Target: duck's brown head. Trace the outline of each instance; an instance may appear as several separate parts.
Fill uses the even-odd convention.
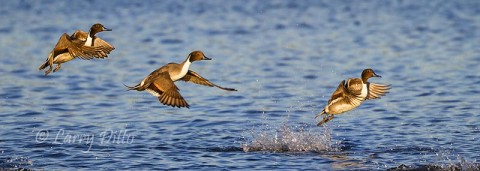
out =
[[[368,68],[368,69],[363,70],[361,77],[363,82],[366,83],[369,78],[374,77],[381,77],[381,76],[376,74],[373,70],[373,69]]]
[[[93,25],[92,26],[90,30],[90,34],[92,37],[97,33],[104,31],[112,31],[112,29],[107,28],[102,25],[103,24],[97,23]]]
[[[211,58],[206,57],[202,51],[194,51],[190,53],[188,57],[189,61],[191,62],[203,60],[211,60]]]

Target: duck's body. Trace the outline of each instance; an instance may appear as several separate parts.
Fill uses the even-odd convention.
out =
[[[53,71],[54,73],[60,69],[62,63],[68,62],[76,57],[87,60],[94,58],[104,58],[115,48],[103,40],[94,35],[97,33],[103,31],[111,31],[111,29],[107,29],[102,25],[97,23],[93,25],[88,33],[79,30],[75,32],[70,36],[65,33],[61,36],[53,50],[49,54],[47,59],[39,68],[39,70],[45,69],[46,67],[50,67],[45,73],[47,76],[52,70],[53,64],[58,64]]]
[[[157,97],[161,103],[169,106],[181,108],[181,107],[185,107],[189,108],[189,105],[180,94],[178,88],[173,82],[180,80],[184,81],[212,87],[217,87],[224,90],[231,91],[237,91],[234,89],[221,87],[212,83],[195,72],[188,69],[192,62],[202,60],[211,60],[207,57],[200,51],[195,51],[190,53],[186,60],[180,64],[174,63],[169,63],[154,71],[146,77],[138,84],[132,87],[127,86],[129,90],[133,90],[142,91],[146,90],[152,95]]]
[[[379,98],[387,93],[390,88],[390,85],[386,85],[367,82],[370,77],[382,77],[374,73],[373,69],[365,69],[362,73],[362,78],[351,78],[346,81],[344,80],[340,83],[335,91],[332,95],[324,109],[316,117],[323,115],[325,115],[322,121],[316,125],[321,125],[333,119],[334,115],[340,114],[351,110],[361,105],[362,102],[368,99],[374,99]]]

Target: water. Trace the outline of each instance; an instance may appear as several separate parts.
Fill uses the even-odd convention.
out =
[[[479,105],[480,95],[480,1],[157,1],[4,1],[0,7],[0,164],[1,169],[22,168],[41,170],[90,169],[195,170],[234,170],[239,169],[280,170],[284,169],[323,170],[441,169],[446,170],[479,169],[480,147]],[[237,88],[239,92],[226,92],[219,89],[178,82],[181,93],[191,105],[191,109],[178,109],[164,106],[146,92],[127,91],[123,84],[134,85],[152,71],[168,62],[181,62],[190,51],[200,49],[214,60],[193,63],[192,69],[211,81],[222,86]],[[61,70],[46,77],[37,68],[44,61],[61,34],[79,29],[86,30],[97,21],[114,30],[98,34],[116,47],[108,59],[84,61],[79,59],[63,64]],[[363,69],[372,67],[383,78],[372,78],[372,82],[392,84],[391,92],[381,99],[366,102],[357,109],[336,117],[324,127],[317,127],[314,117],[322,108],[340,81],[352,77],[358,77]]]

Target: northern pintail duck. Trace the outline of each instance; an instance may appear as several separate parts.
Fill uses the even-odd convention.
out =
[[[221,87],[213,83],[202,77],[197,73],[193,71],[189,70],[190,65],[195,61],[206,60],[211,60],[211,58],[206,57],[203,52],[199,51],[192,51],[188,56],[185,61],[179,64],[175,63],[169,63],[154,71],[143,79],[140,83],[133,87],[127,86],[128,90],[147,91],[154,96],[156,96],[162,104],[178,108],[185,107],[189,108],[189,105],[179,93],[179,89],[174,83],[175,81],[180,80],[197,84],[206,86],[215,87],[228,91],[238,91],[232,88],[227,88]]]
[[[49,66],[50,67],[45,73],[47,76],[52,70],[53,64],[58,64],[53,71],[54,73],[60,69],[62,63],[68,62],[76,57],[87,60],[94,58],[105,58],[111,51],[115,49],[114,47],[105,41],[94,35],[103,31],[111,31],[111,29],[106,28],[101,24],[97,23],[97,24],[92,25],[88,33],[79,30],[75,31],[70,37],[66,32],[61,36],[53,50],[49,53],[47,60],[39,68],[39,70],[42,70]]]
[[[325,115],[322,121],[317,124],[317,127],[333,119],[334,115],[340,114],[351,110],[359,106],[362,102],[366,100],[370,100],[379,98],[387,93],[390,88],[390,85],[387,85],[367,82],[370,77],[382,77],[376,74],[372,69],[366,69],[362,71],[361,78],[351,78],[346,81],[344,80],[340,83],[335,91],[332,95],[327,104],[321,113],[317,114],[315,118],[316,118],[322,115]]]

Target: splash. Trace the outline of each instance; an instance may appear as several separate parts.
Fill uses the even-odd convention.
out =
[[[33,161],[25,157],[8,157],[4,159],[0,159],[0,170],[25,170],[27,171],[31,169],[25,168],[26,167],[31,166],[33,165]]]
[[[315,152],[338,151],[338,149],[332,146],[331,136],[330,132],[328,128],[324,126],[323,128],[323,132],[318,132],[318,128],[314,127],[309,127],[305,124],[298,126],[293,127],[288,125],[288,121],[278,127],[274,128],[270,127],[268,124],[264,124],[257,129],[254,128],[249,131],[251,138],[245,138],[245,142],[240,145],[244,152],[259,151],[282,152]]]
[[[440,150],[442,151],[436,154],[438,155],[439,159],[440,160],[432,164],[418,165],[413,165],[409,166],[404,164],[402,164],[396,167],[387,169],[390,171],[410,171],[420,170],[443,171],[480,171],[480,162],[479,164],[476,160],[472,161],[469,161],[463,158],[462,156],[458,155],[456,156],[456,160],[453,156],[450,151]]]
[[[455,163],[457,164],[439,165],[429,165],[411,166],[401,165],[397,167],[388,169],[386,170],[390,171],[414,171],[421,170],[440,171],[479,171],[480,169],[480,164],[476,163]]]

